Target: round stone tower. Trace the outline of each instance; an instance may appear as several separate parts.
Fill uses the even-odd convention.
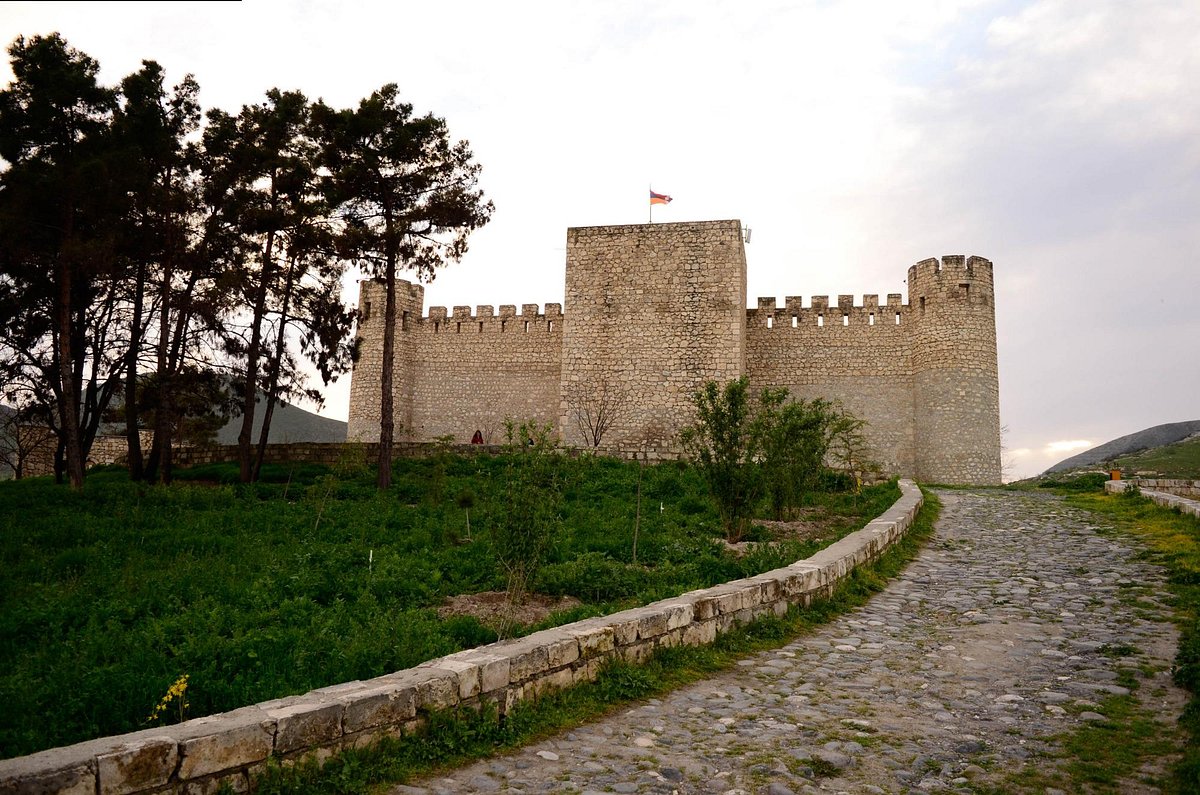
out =
[[[998,485],[1001,481],[1000,432],[993,271],[992,262],[981,257],[957,255],[925,260],[908,269],[911,333],[914,412],[915,478],[928,483]]]

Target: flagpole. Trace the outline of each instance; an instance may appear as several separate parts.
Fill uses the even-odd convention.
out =
[[[649,223],[652,224],[653,201],[651,201],[649,207]],[[652,194],[652,187],[649,187],[649,190]]]

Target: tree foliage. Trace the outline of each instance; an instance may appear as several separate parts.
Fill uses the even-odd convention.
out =
[[[239,399],[241,478],[257,479],[276,403],[301,396],[320,404],[320,394],[306,384],[306,362],[328,383],[350,368],[353,314],[339,299],[346,267],[356,264],[389,284],[380,483],[387,485],[391,452],[391,354],[396,272],[407,269],[424,279],[465,252],[469,232],[487,222],[493,208],[477,187],[478,170],[466,141],[453,142],[442,118],[416,115],[389,84],[347,111],[312,103],[299,91],[268,90],[264,101],[231,114],[215,108],[202,115],[197,81],[190,75],[168,88],[163,67],[149,60],[113,88],[99,84],[99,63],[52,34],[18,39],[9,48],[15,80],[0,95],[0,325],[0,374],[7,393],[21,393],[25,414],[39,414],[57,438],[57,470],[79,488],[88,451],[106,416],[124,423],[132,478],[170,481],[173,448],[205,412],[196,403],[236,389]],[[153,430],[150,451],[142,450],[142,433]],[[251,431],[262,417],[256,449]]]
[[[691,397],[697,413],[695,423],[681,431],[681,442],[685,453],[701,473],[716,503],[727,539],[732,542],[739,541],[747,528],[764,483],[761,470],[755,460],[760,449],[761,435],[757,427],[747,378],[743,377],[720,385],[713,380],[706,383]]]
[[[421,279],[432,279],[436,269],[448,260],[457,260],[467,251],[469,233],[488,222],[494,207],[478,187],[479,168],[466,141],[452,142],[445,120],[431,114],[415,116],[412,105],[400,101],[396,84],[388,84],[361,101],[357,108],[337,111],[319,102],[313,109],[313,122],[322,146],[320,161],[326,173],[325,196],[340,219],[339,252],[384,282],[386,291],[382,361],[378,487],[385,490],[390,484],[394,421],[393,383],[396,307],[396,278],[399,270],[409,270]]]
[[[691,396],[696,411],[695,422],[681,432],[680,438],[685,454],[701,473],[716,504],[727,540],[740,541],[764,496],[775,519],[789,519],[802,504],[805,494],[816,488],[828,465],[851,474],[857,492],[864,472],[871,468],[864,430],[866,423],[835,403],[821,399],[792,399],[785,388],[766,388],[753,400],[746,377],[725,383],[707,382]]]

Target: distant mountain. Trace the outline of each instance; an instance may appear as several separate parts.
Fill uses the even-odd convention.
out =
[[[1200,420],[1170,423],[1156,426],[1112,440],[1061,461],[1046,470],[1044,474],[1094,467],[1112,459],[1142,450],[1173,444],[1200,432]]]
[[[290,404],[278,403],[274,409],[268,443],[304,442],[342,442],[346,440],[347,422],[323,417]],[[241,427],[241,415],[233,418],[217,432],[217,444],[236,444]],[[261,397],[256,409],[252,440],[257,444],[265,408],[265,398]],[[101,433],[107,435],[124,435],[125,429],[122,423],[102,423]],[[16,410],[0,403],[0,421]]]
[[[290,404],[278,403],[274,409],[268,439],[268,443],[309,442],[342,442],[346,440],[347,422],[341,421],[320,416]],[[237,416],[217,431],[217,444],[237,444],[242,422],[241,416]],[[257,444],[266,402],[261,400],[256,408],[252,439]]]

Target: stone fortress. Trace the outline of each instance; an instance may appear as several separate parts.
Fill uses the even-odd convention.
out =
[[[720,221],[570,228],[567,233],[565,304],[523,305],[482,306],[431,307],[425,316],[421,285],[398,281],[394,392],[397,439],[420,441],[447,435],[464,444],[480,429],[489,441],[501,442],[503,419],[532,419],[553,425],[567,445],[590,446],[577,431],[573,414],[579,403],[607,393],[628,396],[601,442],[601,452],[666,458],[677,453],[677,432],[694,416],[690,396],[702,383],[748,376],[753,389],[780,385],[798,397],[837,400],[866,422],[871,456],[888,473],[944,484],[999,484],[1001,475],[997,356],[992,262],[980,257],[949,256],[921,261],[908,269],[909,303],[890,293],[883,305],[871,294],[857,307],[851,295],[839,295],[835,307],[818,295],[805,307],[800,297],[758,299],[756,307],[747,309],[746,262],[740,221]],[[361,355],[352,375],[348,438],[377,442],[385,292],[382,284],[366,279],[359,289]]]

